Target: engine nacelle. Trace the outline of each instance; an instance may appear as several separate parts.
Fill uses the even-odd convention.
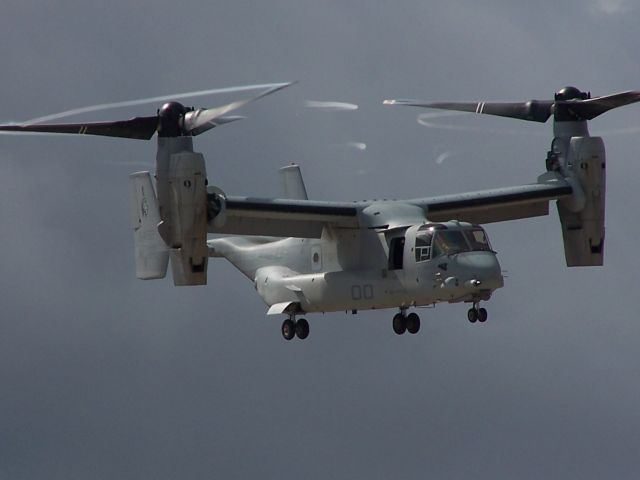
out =
[[[605,218],[606,162],[604,143],[600,137],[573,137],[570,141],[568,153],[566,159],[565,174],[572,180],[577,182],[582,189],[583,199],[584,207],[578,212],[570,201],[559,201],[557,205],[562,227],[566,262],[568,267],[577,266],[598,266],[603,265],[605,230],[604,222]]]
[[[160,209],[162,220],[158,226],[158,231],[165,242],[170,248],[170,255],[174,284],[178,286],[207,284],[207,273],[208,251],[207,245],[206,170],[203,154],[186,151],[181,151],[170,155],[166,175],[158,178],[158,182],[165,182],[163,186],[167,193]]]

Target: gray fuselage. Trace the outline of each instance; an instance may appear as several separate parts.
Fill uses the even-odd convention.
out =
[[[210,255],[227,259],[253,282],[258,293],[268,305],[294,305],[299,312],[324,312],[421,306],[442,302],[452,302],[488,300],[494,290],[503,286],[501,270],[495,254],[490,248],[483,230],[467,223],[449,222],[442,224],[429,224],[425,222],[416,225],[382,230],[370,229],[325,229],[321,239],[253,237],[223,237],[209,240]],[[472,237],[461,246],[447,250],[445,234],[461,243],[474,232],[483,238],[484,244],[473,245]],[[277,310],[269,313],[285,313]]]

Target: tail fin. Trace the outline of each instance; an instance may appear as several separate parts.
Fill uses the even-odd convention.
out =
[[[131,219],[134,232],[136,275],[138,279],[159,279],[165,277],[167,270],[169,258],[169,250],[159,233],[157,227],[160,221],[157,199],[152,183],[150,173],[146,171],[129,175],[130,185]]]
[[[280,168],[280,172],[282,183],[282,198],[304,200],[308,200],[307,192],[304,184],[299,165],[293,164]]]

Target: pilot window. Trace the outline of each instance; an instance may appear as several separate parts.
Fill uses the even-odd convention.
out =
[[[433,237],[433,231],[418,231],[416,235],[415,250],[415,256],[416,262],[420,262],[428,260],[431,258],[431,245]]]
[[[463,231],[473,251],[491,251],[491,247],[489,243],[488,239],[484,231],[480,228],[473,228],[475,229]]]
[[[416,262],[423,262],[442,255],[451,255],[463,252],[476,251],[492,251],[487,235],[482,228],[478,227],[466,228],[459,230],[440,228],[425,225],[419,228],[416,233],[415,246],[415,258]]]
[[[434,257],[442,255],[450,255],[471,250],[468,245],[462,232],[455,230],[443,230],[437,232],[433,243],[433,251]]]

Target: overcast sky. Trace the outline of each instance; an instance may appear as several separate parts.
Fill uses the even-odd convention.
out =
[[[604,136],[608,157],[606,265],[602,268],[566,269],[558,215],[487,226],[508,278],[487,306],[490,318],[486,325],[468,324],[462,303],[423,311],[420,335],[398,337],[391,330],[392,311],[311,315],[309,340],[285,342],[280,335],[281,318],[271,317],[250,283],[222,259],[210,262],[208,287],[174,288],[170,279],[145,283],[135,279],[128,201],[128,174],[153,163],[156,143],[86,137],[0,136],[0,212],[2,239],[0,296],[0,479],[214,479],[636,478],[640,467],[640,333],[638,283],[640,106],[629,106],[592,121],[590,132]],[[300,163],[311,198],[339,200],[416,197],[530,183],[543,171],[552,126],[487,117],[443,117],[421,126],[417,109],[383,107],[384,98],[422,98],[426,100],[546,100],[566,84],[600,95],[640,87],[637,28],[640,10],[632,0],[510,1],[312,1],[308,0],[123,2],[4,0],[0,19],[1,121],[20,121],[87,105],[235,85],[300,80],[296,85],[237,112],[249,118],[198,137],[194,146],[206,156],[210,182],[235,195],[277,195],[277,168],[292,161]],[[73,118],[103,120],[155,114],[156,104]],[[306,100],[356,103],[360,109],[330,112],[305,107]],[[236,97],[223,96],[192,99],[195,106],[216,106]]]

